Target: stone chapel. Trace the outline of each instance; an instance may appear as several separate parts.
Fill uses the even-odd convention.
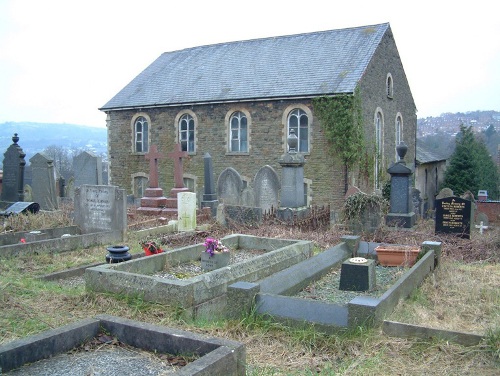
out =
[[[237,170],[249,186],[261,166],[269,165],[280,174],[279,158],[287,151],[287,137],[292,129],[298,137],[298,151],[305,156],[304,183],[307,205],[331,204],[336,209],[343,203],[346,185],[355,186],[368,193],[380,191],[390,176],[386,172],[390,164],[396,160],[396,145],[402,140],[409,146],[405,160],[408,166],[414,166],[417,122],[416,107],[389,22],[374,25],[210,45],[163,53],[101,108],[107,115],[108,146],[110,184],[117,185],[136,197],[141,197],[148,183],[149,166],[145,155],[153,144],[166,156],[179,143],[188,156],[183,162],[184,184],[199,195],[203,192],[204,155],[208,152],[212,156],[215,179],[227,166]],[[343,164],[329,148],[321,123],[314,110],[313,99],[321,96],[352,95],[359,93],[367,148],[373,150],[369,176],[364,178],[356,171],[345,171]],[[165,158],[158,161],[160,187],[168,192],[174,185],[173,159]]]

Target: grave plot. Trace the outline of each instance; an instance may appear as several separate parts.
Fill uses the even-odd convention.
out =
[[[312,242],[308,241],[267,238],[237,234],[221,238],[222,243],[231,250],[238,250],[234,253],[250,251],[254,254],[245,260],[235,262],[223,267],[186,278],[169,279],[158,275],[158,273],[168,273],[169,270],[198,262],[205,250],[205,245],[199,244],[180,248],[139,259],[116,264],[102,265],[86,269],[85,274],[86,289],[94,291],[119,293],[129,295],[140,295],[147,301],[153,301],[182,309],[187,318],[223,316],[227,303],[227,286],[238,281],[257,281],[289,267],[312,256]]]
[[[168,374],[183,375],[245,375],[245,348],[243,344],[234,341],[204,337],[190,332],[173,329],[106,315],[100,315],[94,318],[84,320],[29,337],[13,341],[0,346],[0,369],[13,375],[87,375],[91,374],[108,375],[123,375],[127,374],[148,375]]]
[[[421,259],[410,268],[398,268],[388,271],[374,265],[377,257],[375,249],[379,244],[363,242],[359,242],[359,237],[343,237],[344,242],[285,270],[276,273],[255,283],[245,284],[235,284],[228,287],[228,299],[237,299],[240,304],[238,310],[242,312],[248,311],[255,297],[256,309],[258,313],[268,315],[277,321],[293,325],[314,324],[316,328],[329,332],[365,324],[370,325],[379,324],[387,314],[391,312],[400,300],[408,296],[438,264],[440,255],[441,243],[431,242],[421,243]],[[348,289],[341,289],[343,267],[352,263],[352,255],[361,256],[367,259],[366,266],[372,263],[372,274],[366,272],[368,283],[375,283],[363,291],[352,291]],[[360,269],[352,273],[352,285],[365,271]],[[377,288],[377,276],[382,284]],[[314,291],[316,286],[323,290]]]

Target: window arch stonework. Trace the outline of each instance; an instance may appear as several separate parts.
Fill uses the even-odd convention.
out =
[[[139,112],[134,115],[131,120],[132,147],[132,153],[144,154],[149,151],[151,128],[151,122],[150,118],[147,114],[143,112]]]
[[[246,155],[250,153],[251,147],[251,136],[252,120],[249,112],[246,108],[240,107],[233,107],[226,113],[225,120],[226,153],[231,154]]]
[[[196,154],[198,141],[197,134],[198,136],[198,119],[196,115],[193,111],[189,110],[183,110],[176,115],[174,126],[175,126],[175,144],[181,143],[181,149],[188,152],[188,154],[192,155]],[[192,128],[189,127],[192,125]]]
[[[296,129],[299,129],[298,135],[296,131],[296,134],[299,139],[299,152],[306,154],[310,154],[312,145],[312,124],[313,118],[312,113],[308,106],[301,104],[294,104],[287,107],[284,111],[282,117],[282,124],[283,128],[282,135],[282,139],[283,151],[286,153],[288,149],[287,139],[289,134],[290,123],[289,122],[294,116],[297,122]],[[304,120],[303,116],[307,116],[307,128],[304,123],[300,122]]]

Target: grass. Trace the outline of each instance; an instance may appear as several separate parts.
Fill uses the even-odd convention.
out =
[[[488,233],[486,238],[473,237],[470,241],[435,237],[428,223],[421,223],[413,231],[390,232],[383,228],[374,235],[365,236],[363,240],[417,245],[426,240],[444,241],[442,264],[408,299],[400,303],[388,319],[446,329],[473,332],[486,335],[486,340],[478,346],[465,347],[443,341],[391,338],[384,335],[379,328],[360,327],[333,335],[322,334],[311,327],[293,329],[274,322],[253,312],[237,320],[201,321],[186,322],[182,320],[177,308],[144,301],[140,296],[130,297],[101,293],[86,292],[83,287],[71,287],[40,280],[39,276],[71,267],[104,261],[105,246],[54,255],[38,255],[0,260],[0,344],[82,319],[104,313],[155,324],[187,330],[210,336],[231,339],[245,343],[247,350],[247,374],[255,376],[278,375],[435,375],[500,374],[500,267],[498,251],[498,231]],[[344,233],[341,228],[319,231],[307,231],[276,226],[263,226],[257,229],[239,229],[238,232],[261,236],[291,238],[312,240],[320,250],[338,243]],[[183,239],[178,238],[162,239],[173,248],[183,242],[197,243],[207,234],[199,234],[200,238]],[[132,234],[127,241],[133,253],[140,252],[139,240]],[[219,238],[231,231],[213,225],[209,234]]]

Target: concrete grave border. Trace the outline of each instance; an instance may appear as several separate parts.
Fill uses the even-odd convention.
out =
[[[312,256],[313,243],[309,241],[259,237],[240,234],[232,234],[221,239],[225,246],[235,249],[264,249],[268,252],[260,256],[205,273],[188,279],[174,280],[156,277],[149,275],[164,269],[165,265],[176,265],[181,263],[200,259],[201,254],[205,249],[202,243],[195,245],[178,248],[173,250],[139,259],[116,264],[105,264],[85,269],[85,280],[87,290],[116,293],[135,296],[139,295],[146,301],[152,301],[182,309],[186,318],[211,318],[224,315],[227,304],[227,286],[238,281],[256,281],[291,266]]]
[[[235,341],[206,337],[186,331],[174,329],[107,315],[99,315],[94,318],[86,319],[35,335],[10,342],[0,346],[0,370],[7,372],[31,363],[66,352],[94,337],[103,330],[126,344],[146,351],[176,354],[200,354],[200,358],[175,372],[175,375],[245,375],[246,352],[245,345]]]
[[[342,305],[300,298],[292,296],[314,280],[318,280],[333,268],[338,266],[345,260],[355,254],[359,256],[370,258],[377,258],[374,250],[378,243],[360,242],[358,236],[344,236],[341,243],[311,258],[254,283],[242,282],[228,286],[228,300],[232,309],[227,314],[232,317],[251,311],[253,303],[257,313],[270,316],[275,320],[293,326],[313,325],[320,330],[327,332],[332,332],[342,329],[352,328],[361,325],[379,325],[385,316],[393,310],[400,300],[405,298],[439,265],[440,257],[441,243],[427,241],[421,244],[421,252],[422,256],[418,262],[400,277],[396,283],[379,298],[364,296],[359,296],[350,301],[347,305]]]

